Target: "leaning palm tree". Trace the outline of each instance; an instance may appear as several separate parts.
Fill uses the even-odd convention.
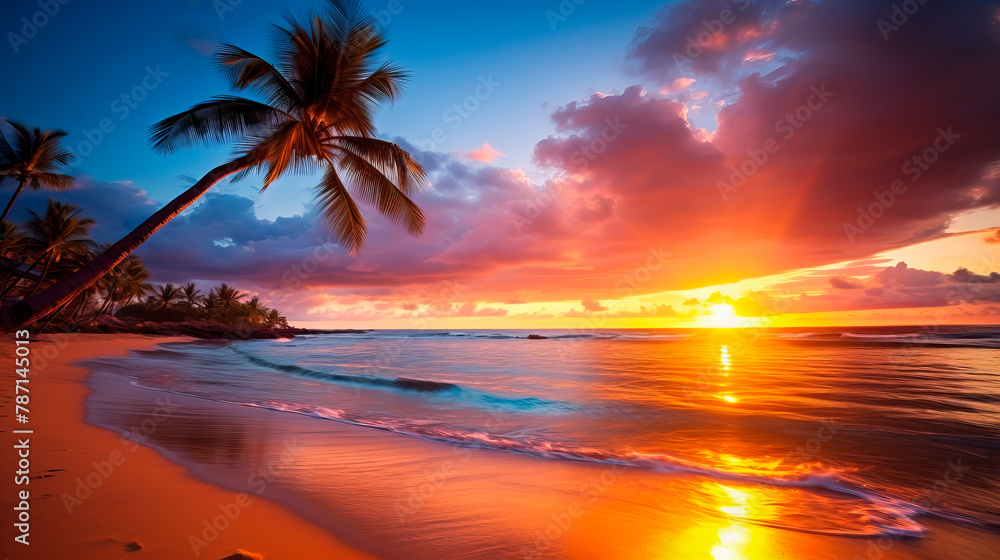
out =
[[[17,197],[25,187],[35,190],[43,189],[52,190],[62,190],[72,186],[73,177],[56,172],[74,159],[73,155],[62,147],[61,140],[67,133],[61,131],[43,130],[37,127],[30,131],[24,125],[11,121],[6,121],[12,129],[9,139],[0,129],[0,184],[7,182],[17,183],[17,187],[1,215],[0,220],[6,219]]]
[[[237,141],[237,156],[213,170],[97,258],[88,268],[34,297],[0,307],[0,329],[8,330],[48,314],[91,284],[224,177],[235,174],[237,179],[251,172],[263,172],[262,191],[287,172],[323,171],[315,196],[323,216],[348,252],[356,255],[366,240],[366,222],[354,197],[369,203],[391,222],[416,235],[423,231],[425,217],[410,197],[427,178],[422,167],[399,145],[375,138],[374,113],[384,103],[397,99],[407,75],[399,66],[379,60],[387,38],[370,14],[364,11],[357,0],[331,0],[325,13],[314,13],[302,20],[288,17],[285,25],[274,28],[276,64],[235,46],[223,44],[216,59],[234,91],[255,93],[262,101],[231,95],[215,97],[154,125],[151,130],[154,149],[166,154],[194,144]]]

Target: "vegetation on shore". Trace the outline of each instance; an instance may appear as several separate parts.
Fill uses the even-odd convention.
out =
[[[150,323],[188,323],[208,332],[245,332],[247,336],[290,329],[287,319],[280,311],[262,305],[259,298],[240,291],[225,283],[203,292],[194,282],[179,287],[172,284],[153,285],[140,257],[130,255],[96,282],[91,289],[84,291],[43,323],[35,325],[34,331],[96,328],[105,331],[140,331],[158,328]],[[81,216],[81,208],[49,199],[43,214],[27,209],[30,219],[19,226],[5,220],[0,227],[0,301],[15,301],[44,289],[87,265],[105,246],[99,246],[88,236],[95,220]]]

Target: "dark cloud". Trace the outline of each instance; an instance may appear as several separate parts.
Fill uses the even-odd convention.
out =
[[[838,289],[862,289],[864,286],[856,279],[841,275],[829,278],[829,282],[832,287]]]

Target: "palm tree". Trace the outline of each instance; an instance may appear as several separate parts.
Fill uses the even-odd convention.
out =
[[[238,140],[238,157],[217,167],[97,258],[87,269],[66,279],[37,297],[0,307],[0,329],[8,330],[46,315],[105,274],[170,220],[201,197],[215,182],[235,173],[238,179],[251,172],[264,172],[262,191],[287,172],[324,171],[315,195],[324,218],[349,253],[356,254],[366,241],[366,222],[353,196],[361,197],[391,221],[416,236],[423,231],[425,217],[410,197],[427,178],[423,169],[400,145],[375,138],[374,113],[383,103],[397,100],[407,73],[392,63],[379,63],[387,38],[370,14],[361,9],[359,0],[330,0],[325,14],[312,13],[302,22],[289,16],[284,27],[275,26],[276,66],[234,45],[222,45],[216,59],[234,91],[258,93],[264,102],[232,95],[215,97],[154,125],[151,130],[155,150],[168,154],[178,148],[199,143],[219,143]]]
[[[260,298],[257,295],[245,304],[245,311],[249,321],[255,323],[261,322],[266,315],[268,309],[260,303]]]
[[[181,290],[176,287],[172,284],[168,283],[168,284],[157,286],[154,293],[154,298],[160,305],[165,307],[182,298]]]
[[[95,316],[104,314],[117,302],[127,306],[133,299],[152,291],[152,285],[147,282],[149,275],[139,257],[135,255],[131,255],[116,266],[105,278],[107,282],[105,300],[104,304]]]
[[[50,190],[63,190],[72,185],[73,180],[72,176],[56,173],[60,168],[68,164],[74,159],[73,155],[62,147],[61,140],[66,134],[65,132],[48,130],[43,131],[36,127],[31,131],[21,124],[11,121],[6,121],[13,130],[9,140],[0,129],[0,184],[6,181],[17,182],[17,187],[2,214],[0,220],[6,219],[17,197],[26,186],[33,190],[44,188]]]
[[[3,279],[0,283],[0,297],[4,296],[9,289],[7,282],[13,275],[15,283],[21,279],[23,274],[18,268],[24,261],[25,247],[24,237],[19,227],[5,220],[0,223],[0,262],[5,272]]]
[[[141,299],[146,294],[152,292],[153,288],[152,284],[148,283],[149,274],[140,258],[134,255],[130,255],[127,259],[117,266],[124,266],[124,270],[120,278],[122,284],[117,296],[123,307],[129,305],[133,299]]]
[[[181,287],[180,292],[180,299],[184,302],[187,307],[192,308],[205,299],[202,295],[200,291],[192,281],[192,283],[188,283]]]
[[[25,244],[26,252],[34,257],[36,266],[44,261],[43,271],[30,295],[34,294],[46,280],[53,265],[61,262],[64,257],[78,257],[89,256],[91,248],[96,245],[89,238],[89,229],[96,222],[89,218],[78,217],[81,211],[77,206],[49,199],[44,214],[40,216],[32,210],[28,211],[31,218],[24,226],[26,234]],[[74,298],[88,287],[85,287],[61,303],[60,307]]]
[[[216,305],[222,308],[223,312],[229,311],[233,307],[246,295],[231,287],[228,284],[224,283],[214,289],[212,293],[215,297],[215,301]]]
[[[286,317],[282,316],[279,311],[275,309],[270,309],[264,319],[264,324],[267,329],[288,328],[288,325]]]

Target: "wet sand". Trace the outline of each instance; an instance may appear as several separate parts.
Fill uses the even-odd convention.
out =
[[[256,494],[241,495],[191,478],[184,466],[170,462],[148,446],[136,444],[143,436],[125,437],[85,423],[84,401],[90,391],[84,383],[89,371],[68,364],[93,357],[126,355],[129,349],[150,348],[161,343],[188,339],[129,335],[46,335],[30,345],[34,356],[30,386],[30,472],[30,546],[14,543],[13,512],[15,493],[13,474],[16,469],[15,436],[13,393],[14,380],[11,335],[6,335],[0,351],[3,425],[3,479],[0,507],[4,513],[0,529],[4,554],[12,559],[101,558],[119,557],[161,559],[192,558],[220,559],[242,549],[269,559],[343,558],[352,559],[372,558],[333,538],[329,533]],[[145,429],[155,431],[166,409],[137,422],[138,435]],[[225,529],[206,532],[205,522],[221,525]],[[202,429],[210,433],[213,428],[207,423]]]

